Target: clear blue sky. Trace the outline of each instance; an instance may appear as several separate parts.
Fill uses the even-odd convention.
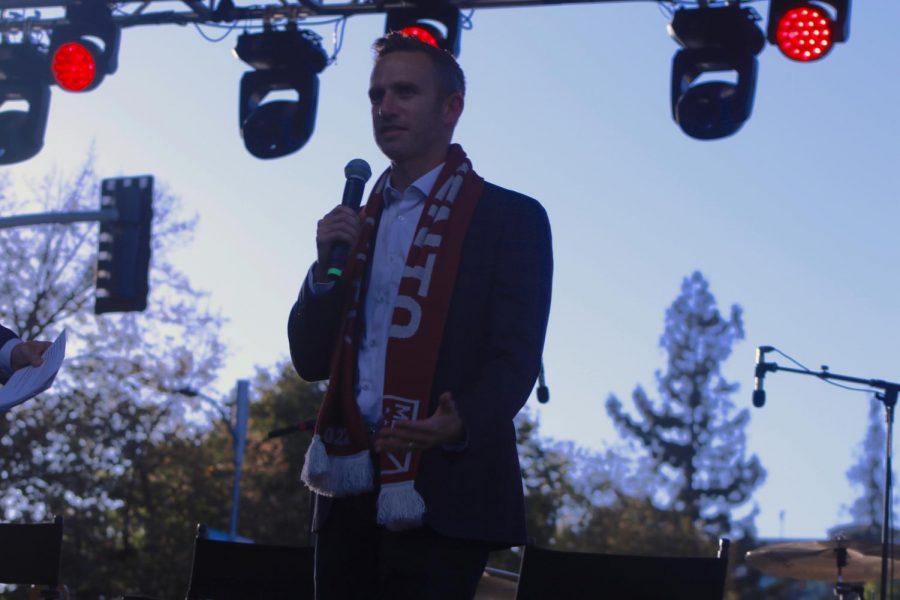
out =
[[[552,220],[556,266],[553,303],[545,359],[552,400],[539,410],[544,434],[598,448],[617,439],[602,404],[610,392],[627,399],[636,383],[654,390],[653,374],[666,360],[658,345],[665,309],[677,295],[682,278],[698,268],[707,276],[723,310],[735,302],[744,307],[747,339],[736,347],[725,372],[743,386],[735,402],[749,408],[755,346],[770,343],[815,368],[826,362],[836,373],[900,380],[900,284],[897,276],[900,172],[899,2],[854,2],[850,40],[818,64],[796,65],[768,46],[762,54],[753,117],[736,136],[704,143],[685,137],[669,117],[670,62],[677,47],[665,33],[666,20],[655,4],[645,2],[482,10],[474,14],[474,29],[463,33],[461,60],[469,81],[468,103],[456,136],[485,178],[541,199]],[[315,222],[340,199],[345,162],[361,156],[378,172],[387,164],[371,140],[366,91],[371,63],[370,43],[382,32],[383,16],[350,18],[339,62],[322,73],[316,132],[301,152],[273,161],[256,160],[244,150],[237,127],[238,80],[247,67],[230,55],[238,32],[217,44],[204,41],[193,27],[150,26],[123,31],[119,71],[91,93],[73,96],[54,89],[44,152],[28,162],[10,167],[19,176],[38,176],[55,167],[74,169],[94,141],[101,177],[152,173],[180,196],[187,211],[201,216],[196,242],[178,256],[179,264],[230,320],[225,335],[233,351],[213,393],[227,393],[237,380],[287,357],[285,318],[314,252]],[[840,508],[852,499],[845,475],[864,432],[868,399],[809,378],[779,373],[767,378],[768,406],[752,415],[748,445],[768,470],[768,480],[755,496],[761,510],[757,523],[763,536],[780,534],[779,511],[785,511],[784,535],[817,538],[845,519]],[[317,28],[330,48],[331,27]],[[768,3],[752,4],[765,16]]]

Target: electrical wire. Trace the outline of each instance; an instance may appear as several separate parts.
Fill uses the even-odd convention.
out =
[[[469,10],[469,14],[461,14],[461,29],[466,30],[473,30],[473,17],[475,10],[474,8]]]
[[[692,7],[697,8],[718,5],[734,4],[736,0],[655,0],[662,10],[662,5],[669,5],[668,12],[673,13],[678,6],[685,7]],[[740,5],[745,4],[764,2],[768,0],[737,0],[736,3]]]
[[[229,29],[241,27],[246,31],[263,30],[265,27],[263,23],[258,23],[248,22],[241,25],[239,21],[229,24],[223,24],[215,22],[201,22],[204,27],[212,28]],[[349,17],[342,16],[334,18],[320,21],[310,22],[303,21],[304,27],[311,27],[328,25],[340,22]]]
[[[218,43],[223,41],[231,34],[234,29],[238,27],[238,23],[236,22],[224,28],[227,30],[219,37],[215,38],[208,35],[202,28],[200,23],[193,23],[195,29],[207,42]]]
[[[346,24],[348,17],[344,16],[336,20],[333,35],[333,45],[334,49],[332,55],[329,59],[327,64],[330,65],[335,64],[338,56],[342,48]]]
[[[777,353],[790,361],[795,365],[812,375],[817,375],[824,382],[837,387],[847,390],[868,393],[872,393],[872,390],[867,388],[862,388],[841,384],[821,377],[822,373],[828,371],[828,367],[823,367],[821,371],[813,371],[790,356],[780,350],[780,349],[773,347],[772,351]]]

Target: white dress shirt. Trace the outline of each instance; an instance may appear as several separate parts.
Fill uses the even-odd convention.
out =
[[[394,188],[389,176],[384,189],[384,207],[378,228],[371,264],[364,310],[364,328],[358,352],[356,383],[357,402],[364,420],[369,427],[377,429],[381,418],[386,354],[388,334],[394,307],[408,254],[424,204],[442,168],[442,163],[415,181],[402,192]],[[315,283],[313,275],[315,264],[308,274],[310,286],[315,295],[330,290],[333,283]]]

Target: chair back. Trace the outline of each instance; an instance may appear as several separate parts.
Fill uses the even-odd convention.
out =
[[[0,524],[0,583],[27,585],[39,585],[54,589],[59,585],[63,530],[63,518],[58,516],[52,523],[22,524],[4,523]]]
[[[543,600],[549,598],[564,598],[571,600],[625,599],[630,600],[722,600],[727,570],[729,540],[722,538],[718,557],[664,557],[603,554],[559,551],[530,546],[525,547],[516,600]]]
[[[191,600],[246,600],[250,598],[264,598],[268,600],[301,600],[313,598],[313,549],[309,547],[280,546],[212,540],[205,537],[205,529],[201,524],[195,541],[190,581],[186,599]]]

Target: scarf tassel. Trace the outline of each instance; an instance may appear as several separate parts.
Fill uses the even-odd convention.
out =
[[[415,489],[413,481],[404,481],[402,482],[382,485],[377,501],[377,522],[392,531],[400,531],[420,526],[425,512],[425,504],[423,499]]]
[[[319,435],[314,435],[307,452],[301,474],[301,479],[307,486],[318,494],[326,496],[343,497],[362,493],[374,489],[374,469],[368,450],[347,456],[338,456],[328,455],[324,444]]]

